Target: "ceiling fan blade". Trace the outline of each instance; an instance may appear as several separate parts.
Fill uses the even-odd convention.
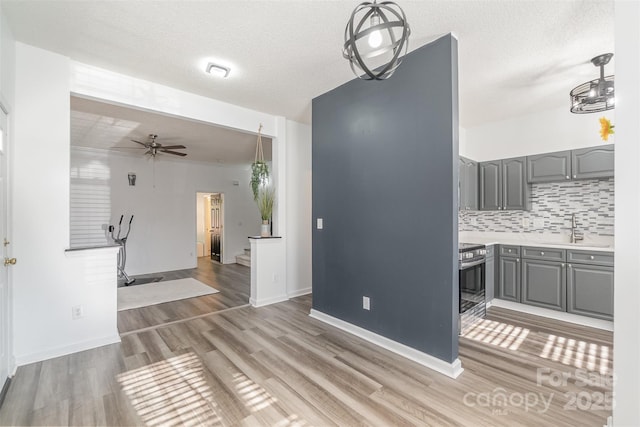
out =
[[[111,147],[108,149],[132,149],[137,150],[144,149],[147,147]]]
[[[176,152],[177,151],[166,150],[163,148],[162,148],[158,150],[164,153],[181,156],[183,157],[187,155],[186,153]]]
[[[187,148],[183,145],[163,145],[159,148],[166,149],[185,149]]]
[[[139,141],[135,140],[132,139],[131,141],[135,143],[139,144],[147,148],[148,148],[148,144],[143,143]]]

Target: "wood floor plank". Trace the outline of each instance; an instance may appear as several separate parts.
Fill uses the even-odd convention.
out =
[[[609,332],[497,308],[488,310],[487,320],[459,339],[459,355],[465,371],[455,380],[309,317],[311,295],[263,308],[240,307],[124,335],[121,343],[20,367],[9,388],[4,405],[0,409],[0,425],[55,425],[164,426],[183,425],[256,426],[291,425],[350,426],[354,425],[495,426],[603,426],[612,409],[593,405],[612,392],[610,383],[603,382],[612,374],[613,340]],[[172,317],[211,306],[205,299],[195,304],[177,305],[153,314],[153,318]],[[242,277],[241,272],[220,270],[201,273],[201,277]],[[602,383],[580,383],[580,373],[591,375]],[[581,407],[574,402],[579,394],[583,399]],[[146,310],[133,324],[153,311]],[[553,382],[565,375],[565,383]]]

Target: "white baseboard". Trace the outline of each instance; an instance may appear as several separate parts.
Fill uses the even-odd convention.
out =
[[[372,332],[342,320],[313,309],[311,309],[309,316],[370,342],[431,369],[455,379],[464,371],[458,358],[454,362],[449,363],[425,353]]]
[[[52,348],[38,352],[29,354],[16,356],[15,361],[16,367],[17,367],[58,357],[107,345],[121,342],[120,336],[117,334],[112,336],[89,340],[59,347]]]
[[[305,287],[307,288],[303,288],[290,291],[287,294],[289,298],[292,298],[312,293],[312,287]]]
[[[258,299],[250,298],[249,303],[254,307],[260,307],[277,303],[281,302],[286,301],[290,298],[289,297],[285,295],[281,295],[283,296],[269,297],[271,298]]]
[[[492,300],[492,306],[518,311],[539,316],[553,319],[609,331],[613,331],[613,322],[605,320],[592,318],[575,314],[557,311],[525,304],[500,299],[496,299]]]

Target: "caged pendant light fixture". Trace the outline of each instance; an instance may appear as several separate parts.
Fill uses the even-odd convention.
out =
[[[345,29],[343,52],[343,57],[349,61],[352,70],[357,77],[366,80],[383,80],[390,77],[400,64],[408,48],[408,40],[411,32],[403,10],[395,3],[390,1],[374,2],[364,2],[358,5],[352,13]]]
[[[582,114],[600,112],[613,109],[615,104],[614,75],[604,76],[604,66],[609,63],[613,55],[611,52],[594,57],[591,61],[593,65],[600,68],[600,78],[586,82],[576,87],[570,92],[571,106],[570,112],[578,114]]]

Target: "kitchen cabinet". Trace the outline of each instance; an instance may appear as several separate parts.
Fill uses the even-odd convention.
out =
[[[530,183],[553,182],[565,181],[571,179],[571,151],[560,151],[562,152],[549,153],[527,156],[527,181]]]
[[[502,164],[500,160],[496,161],[488,162],[481,162],[479,165],[479,210],[499,210],[502,206]]]
[[[608,320],[613,320],[614,277],[614,254],[610,252],[589,251],[585,250],[505,245],[499,245],[499,268],[496,272],[499,276],[499,292],[495,296],[502,299],[575,314]]]
[[[519,253],[519,247],[500,245],[499,271],[499,295],[501,299],[517,302],[521,302],[521,269]]]
[[[613,320],[614,276],[614,254],[607,252],[573,250],[567,250],[567,312],[609,320]]]
[[[495,253],[496,245],[490,245],[486,247],[485,270],[485,298],[486,302],[490,302],[494,297],[496,287],[495,278],[496,277],[495,270]]]
[[[522,258],[522,303],[560,311],[566,311],[566,282],[565,263],[563,262],[528,259]]]
[[[524,210],[529,209],[530,187],[527,182],[526,165],[526,157],[520,157],[518,158],[506,159],[480,163],[479,168],[479,204],[480,210]]]
[[[578,179],[607,178],[614,176],[614,145],[593,147],[571,151],[571,161],[572,179]]]
[[[459,210],[478,210],[478,163],[463,157],[459,157]]]

